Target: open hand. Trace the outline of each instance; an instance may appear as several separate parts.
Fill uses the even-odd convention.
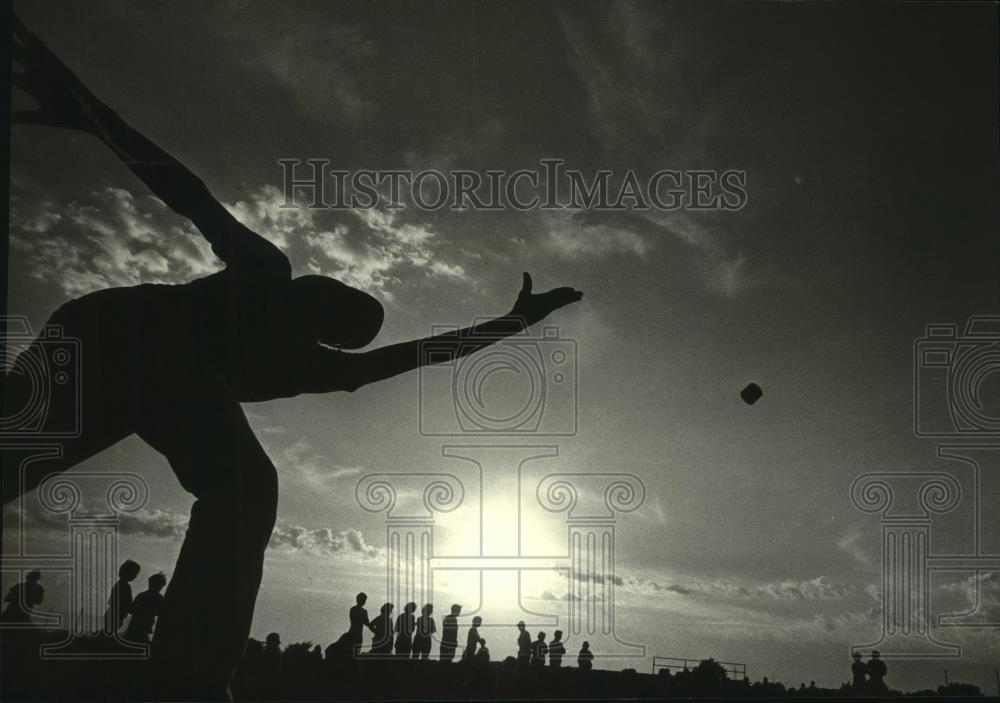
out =
[[[583,296],[582,292],[570,287],[561,287],[537,294],[532,293],[532,280],[530,274],[524,271],[522,288],[510,314],[524,319],[528,326],[540,321],[556,310],[572,303],[579,301]]]
[[[38,102],[38,109],[14,111],[11,116],[12,124],[30,124],[92,131],[92,123],[84,103],[89,93],[72,71],[34,34],[28,30],[15,14],[13,55],[22,70],[13,72],[12,83],[26,92]]]

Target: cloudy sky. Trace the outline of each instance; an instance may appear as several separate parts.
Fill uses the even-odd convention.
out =
[[[381,343],[426,335],[432,323],[460,324],[509,310],[526,269],[540,288],[572,284],[586,298],[551,318],[578,349],[578,433],[558,440],[559,456],[538,461],[544,471],[633,472],[647,487],[644,506],[618,519],[618,634],[653,654],[746,662],[751,675],[835,685],[849,678],[849,646],[878,639],[880,523],[852,507],[848,489],[864,471],[949,470],[971,488],[971,472],[937,458],[934,441],[913,436],[913,345],[929,322],[956,322],[998,311],[997,9],[991,4],[842,6],[834,3],[455,3],[183,2],[156,5],[97,0],[20,4],[21,17],[118,113],[198,173],[237,217],[286,251],[297,275],[322,272],[369,291],[387,306]],[[270,548],[253,634],[329,643],[341,633],[358,584],[377,595],[385,576],[383,516],[360,510],[353,493],[360,476],[373,471],[459,471],[463,463],[442,456],[443,439],[420,435],[418,376],[413,373],[352,394],[301,397],[244,407],[281,475],[280,521]],[[96,139],[67,132],[19,127],[12,137],[10,309],[40,327],[59,303],[106,286],[187,282],[221,268],[192,225],[168,211]],[[738,212],[402,211],[284,209],[279,158],[327,158],[340,169],[529,169],[548,156],[581,170],[740,169],[747,173],[748,205]],[[137,472],[151,484],[149,505],[122,523],[122,552],[169,575],[191,502],[156,452],[131,437],[78,469]],[[1000,608],[998,574],[957,572],[934,579],[936,613],[968,610],[978,586],[986,616]],[[963,659],[947,664],[952,677],[990,686],[998,649],[987,628],[939,631],[940,640],[965,642]],[[523,596],[535,612],[565,613],[566,581],[555,575],[526,582]],[[995,470],[981,475],[981,551],[1000,552],[1000,525],[988,513],[1000,496]],[[472,513],[443,518],[435,547],[439,554],[461,556]],[[889,682],[910,689],[941,684],[940,666],[894,663]],[[940,526],[939,548],[968,554],[974,539],[971,518]],[[26,536],[40,546],[58,544],[60,525],[28,509]],[[528,553],[565,528],[539,520],[520,545]],[[490,632],[493,656],[514,652],[514,630]],[[737,394],[751,380],[763,386],[765,398],[750,408]],[[65,607],[65,584],[50,576],[47,608]],[[444,584],[440,603],[471,598],[461,583]],[[974,500],[969,487],[956,515],[969,517]],[[986,402],[1000,396],[995,374]]]

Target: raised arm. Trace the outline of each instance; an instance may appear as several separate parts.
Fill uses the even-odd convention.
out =
[[[290,277],[290,267],[286,257],[277,247],[239,223],[212,195],[204,183],[183,165],[129,125],[113,110],[93,95],[70,69],[15,17],[14,57],[24,70],[13,75],[13,83],[39,101],[38,110],[13,112],[11,122],[77,129],[99,137],[148,188],[174,211],[192,221],[210,243],[215,254],[229,266],[286,278]]]
[[[477,325],[444,334],[383,347],[362,353],[346,353],[317,345],[300,367],[300,375],[297,392],[314,393],[341,390],[353,391],[365,385],[389,378],[425,365],[448,362],[471,354],[513,335],[518,334],[556,310],[581,299],[583,293],[570,287],[562,287],[538,294],[532,294],[532,278],[524,272],[522,288],[510,313]]]

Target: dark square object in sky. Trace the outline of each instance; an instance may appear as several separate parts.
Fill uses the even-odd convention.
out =
[[[762,397],[763,393],[762,389],[755,383],[749,383],[740,393],[741,397],[747,404],[752,405],[758,401]]]

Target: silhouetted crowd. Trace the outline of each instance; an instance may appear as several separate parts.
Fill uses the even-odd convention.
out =
[[[398,699],[431,700],[478,697],[535,698],[845,697],[856,696],[902,696],[886,686],[887,667],[876,650],[866,663],[858,652],[853,653],[852,680],[837,689],[818,688],[814,682],[786,688],[782,683],[729,678],[725,669],[710,658],[692,669],[660,668],[655,675],[637,673],[633,668],[620,671],[593,670],[594,655],[585,641],[576,655],[576,667],[563,667],[567,654],[562,631],[555,629],[549,642],[546,632],[529,633],[523,620],[517,624],[516,655],[492,663],[486,639],[481,636],[482,616],[473,617],[461,648],[459,620],[463,606],[453,603],[438,630],[432,604],[407,603],[395,618],[393,603],[382,604],[376,617],[369,620],[366,593],[359,593],[348,614],[348,630],[325,649],[308,641],[283,647],[279,633],[271,632],[263,642],[250,637],[231,687],[236,700],[305,699]],[[40,571],[33,571],[8,591],[0,620],[3,624],[4,700],[125,700],[154,698],[146,661],[83,660],[68,662],[43,661],[36,656],[43,641],[57,642],[68,633],[43,634],[31,621],[32,610],[45,600]],[[140,574],[140,565],[126,559],[108,596],[103,633],[82,643],[78,653],[109,653],[107,647],[148,644],[162,605],[167,579],[161,572],[148,577],[148,589],[133,597],[131,584]],[[935,691],[922,691],[909,695],[961,697],[980,695],[978,687],[953,682]],[[438,633],[438,657],[432,658],[432,644]],[[60,677],[47,675],[47,667],[58,667]],[[365,646],[365,630],[371,632],[371,643]]]
[[[433,615],[434,607],[429,603],[420,608],[420,616],[416,615],[418,605],[414,602],[407,603],[400,614],[393,620],[394,604],[387,602],[380,607],[379,615],[370,620],[366,609],[367,593],[357,593],[356,603],[349,611],[349,630],[327,649],[328,655],[348,652],[355,656],[395,658],[430,659],[433,638],[438,631]],[[516,660],[520,665],[536,668],[548,665],[555,668],[561,667],[566,651],[561,630],[555,630],[551,644],[546,642],[547,634],[540,631],[534,641],[526,630],[526,624],[522,621],[517,624],[519,633],[517,641],[518,653]],[[461,604],[453,604],[442,622],[438,661],[454,662],[459,650],[459,619],[462,611]],[[460,660],[483,664],[490,662],[490,652],[479,630],[483,623],[482,616],[474,616],[468,630]],[[577,657],[578,666],[583,669],[592,669],[593,656],[589,643],[584,641]],[[364,630],[369,629],[373,637],[369,650],[364,650]],[[277,632],[268,636],[277,638]]]
[[[118,579],[111,589],[103,618],[105,635],[119,635],[125,640],[137,643],[148,644],[157,618],[162,608],[163,598],[162,592],[167,584],[167,578],[162,572],[149,576],[147,590],[133,597],[131,585],[141,571],[140,564],[127,559],[119,568]],[[27,574],[24,581],[11,587],[4,599],[7,605],[0,616],[0,623],[11,626],[30,625],[32,621],[30,616],[33,609],[44,601],[44,587],[40,584],[41,572],[34,569]],[[130,618],[127,627],[121,631],[126,618]]]

